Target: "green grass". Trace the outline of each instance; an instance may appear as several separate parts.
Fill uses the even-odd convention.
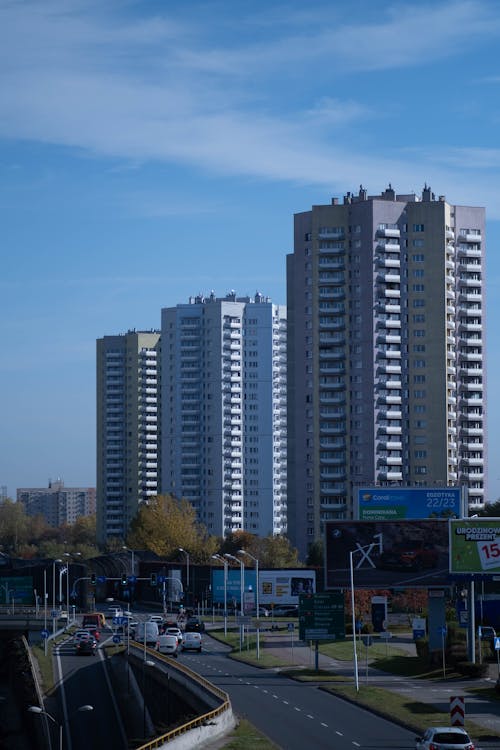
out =
[[[241,720],[239,724],[232,734],[228,736],[227,743],[223,743],[224,750],[253,750],[257,748],[260,750],[277,750],[278,746],[273,743],[264,735],[257,731],[257,729],[246,720]]]

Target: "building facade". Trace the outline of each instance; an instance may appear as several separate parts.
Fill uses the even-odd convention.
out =
[[[62,479],[54,482],[50,481],[47,488],[19,488],[16,495],[17,501],[23,503],[27,516],[42,516],[51,527],[58,527],[64,524],[74,524],[79,517],[93,515],[96,511],[96,488],[66,488]]]
[[[189,303],[163,309],[161,330],[162,342],[162,492],[188,499],[197,511],[198,518],[208,529],[208,533],[223,536],[240,528],[262,536],[286,532],[286,308],[272,303],[261,295],[239,298],[232,292],[224,298],[208,297],[191,298]]]
[[[484,208],[453,205],[426,186],[420,195],[397,195],[390,186],[379,196],[369,196],[362,186],[357,196],[348,193],[341,203],[336,199],[295,216],[294,252],[287,257],[288,363],[288,534],[303,556],[312,542],[322,539],[323,521],[352,516],[352,498],[357,486],[378,484],[464,486],[471,514],[485,503],[486,450],[484,336]]]
[[[160,331],[130,331],[125,334],[106,336],[97,341],[97,539],[102,544],[111,539],[124,540],[130,523],[136,514],[140,504],[158,493],[160,488],[159,467],[160,430],[159,419],[159,387]]]

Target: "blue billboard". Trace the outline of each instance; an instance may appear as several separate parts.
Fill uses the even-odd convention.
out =
[[[357,520],[373,521],[415,519],[422,519],[431,518],[436,519],[459,518],[463,516],[463,507],[461,489],[457,487],[366,487],[358,489],[357,502]]]

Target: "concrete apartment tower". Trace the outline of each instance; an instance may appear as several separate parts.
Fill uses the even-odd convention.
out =
[[[286,532],[286,308],[272,303],[261,295],[239,298],[232,292],[223,298],[194,296],[189,303],[163,309],[161,330],[162,342],[162,491],[190,501],[210,533],[223,536],[240,528],[262,536]]]
[[[102,544],[109,540],[124,540],[130,523],[137,512],[140,503],[159,493],[159,387],[160,335],[158,331],[130,331],[126,334],[106,336],[97,340],[97,532],[98,541]]]
[[[483,507],[485,500],[486,450],[484,336],[484,209],[449,204],[442,195],[437,198],[426,185],[421,195],[397,195],[390,186],[379,196],[368,196],[362,186],[357,196],[346,194],[341,205],[337,199],[295,216],[294,252],[287,257],[288,349],[288,535],[304,557],[312,541],[321,540],[324,520],[351,517],[353,495],[357,486],[375,484],[465,486],[470,514]]]
[[[42,516],[51,527],[58,527],[64,524],[74,524],[79,517],[93,515],[96,511],[96,489],[87,487],[75,488],[65,487],[63,480],[59,478],[55,481],[49,480],[48,487],[44,488],[17,488],[17,503],[23,503],[27,516]]]

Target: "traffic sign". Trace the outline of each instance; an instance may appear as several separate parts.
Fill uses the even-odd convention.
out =
[[[288,631],[293,631],[295,627],[294,624],[295,623],[288,623],[287,626]]]
[[[51,613],[51,617],[54,618],[58,618],[59,614],[59,611],[57,610],[52,610]]]
[[[106,576],[98,576],[96,580],[100,583],[105,583],[106,581]]]
[[[372,636],[368,634],[369,635],[362,635],[361,637],[362,641],[366,647],[368,647],[372,645]]]
[[[49,634],[49,631],[45,629],[44,628],[41,632],[41,636],[43,640],[44,639],[48,638]]]
[[[130,583],[136,583],[137,579],[137,576],[133,575],[130,575],[128,579]]]
[[[500,637],[495,637],[494,640],[494,648],[496,651],[500,650]]]
[[[121,642],[121,637],[118,635],[114,635],[112,641],[113,639],[113,643],[118,644]]]
[[[312,594],[299,594],[299,639],[304,640],[341,640],[345,638],[344,604],[344,597],[342,593],[336,592],[324,592]]]

